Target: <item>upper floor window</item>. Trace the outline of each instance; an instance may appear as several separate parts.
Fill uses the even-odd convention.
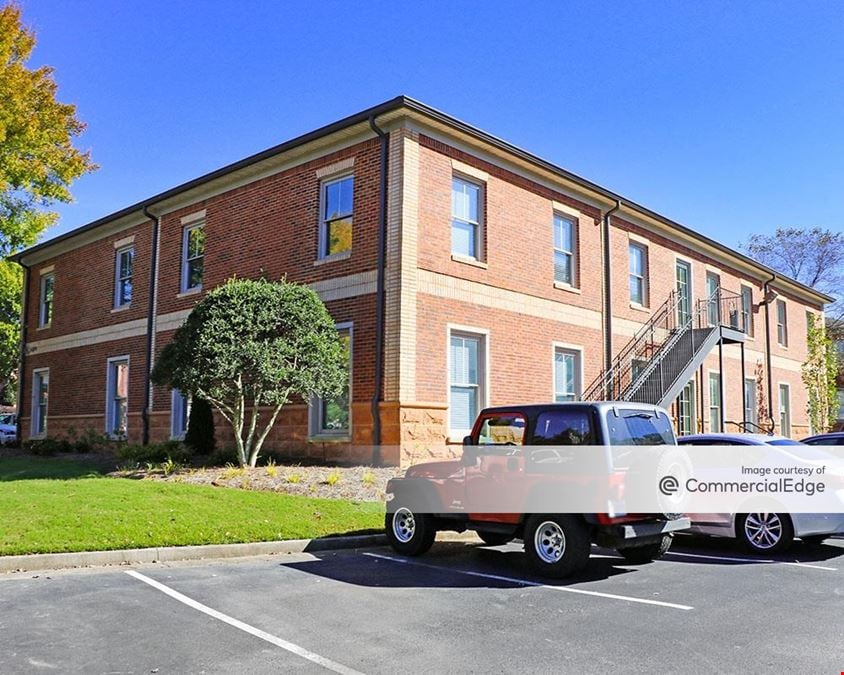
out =
[[[183,233],[182,256],[182,269],[181,288],[182,292],[202,288],[204,264],[205,232],[204,221],[196,224],[185,227]]]
[[[643,245],[635,243],[629,243],[629,268],[630,302],[643,306],[647,306],[647,248]]]
[[[473,258],[480,259],[481,239],[481,223],[480,218],[481,186],[459,177],[452,177],[452,254]]]
[[[557,347],[554,352],[554,398],[555,402],[573,401],[577,400],[580,394],[580,359],[581,355],[579,351]]]
[[[354,184],[354,178],[351,174],[323,182],[321,198],[321,213],[319,239],[319,257],[323,258],[351,251],[352,247]]]
[[[742,324],[741,328],[745,331],[748,336],[752,337],[754,333],[753,326],[753,299],[752,295],[753,291],[751,287],[747,286],[741,286],[741,304]]]
[[[38,327],[48,327],[51,323],[53,304],[54,288],[55,278],[53,273],[42,275],[40,281]]]
[[[574,219],[555,213],[553,225],[554,235],[554,280],[571,286],[575,286],[575,255],[577,232],[577,226]]]
[[[777,300],[776,303],[777,325],[777,339],[779,344],[784,347],[788,346],[787,312],[785,300]]]
[[[131,303],[133,290],[133,275],[134,249],[132,246],[116,250],[115,279],[115,291],[114,304],[115,308],[127,306]]]

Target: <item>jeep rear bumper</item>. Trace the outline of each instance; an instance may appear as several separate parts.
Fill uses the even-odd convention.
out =
[[[611,548],[624,548],[644,545],[658,541],[662,535],[682,530],[688,529],[691,524],[689,518],[680,518],[667,521],[647,521],[605,526],[599,529],[597,539],[599,544]]]

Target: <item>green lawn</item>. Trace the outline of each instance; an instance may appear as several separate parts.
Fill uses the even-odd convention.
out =
[[[95,464],[74,462],[57,458],[18,458],[0,458],[0,555],[245,542],[306,538],[383,527],[383,504],[317,499],[271,493],[151,481],[102,477]]]

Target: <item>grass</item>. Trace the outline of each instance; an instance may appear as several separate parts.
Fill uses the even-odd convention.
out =
[[[99,473],[96,464],[49,458],[19,458],[0,458],[0,555],[247,542],[305,538],[377,528],[383,526],[383,504],[319,499],[274,493],[106,477]]]

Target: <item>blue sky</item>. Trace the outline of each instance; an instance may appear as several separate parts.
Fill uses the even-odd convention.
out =
[[[844,172],[844,4],[833,2],[590,2],[586,3],[444,2],[205,2],[20,0],[25,22],[37,32],[38,45],[31,64],[55,66],[60,100],[75,103],[88,128],[78,145],[90,149],[101,169],[74,184],[75,204],[60,207],[61,221],[47,237],[62,233],[194,177],[402,93],[417,98],[731,246],[780,225],[844,228],[840,205]]]

